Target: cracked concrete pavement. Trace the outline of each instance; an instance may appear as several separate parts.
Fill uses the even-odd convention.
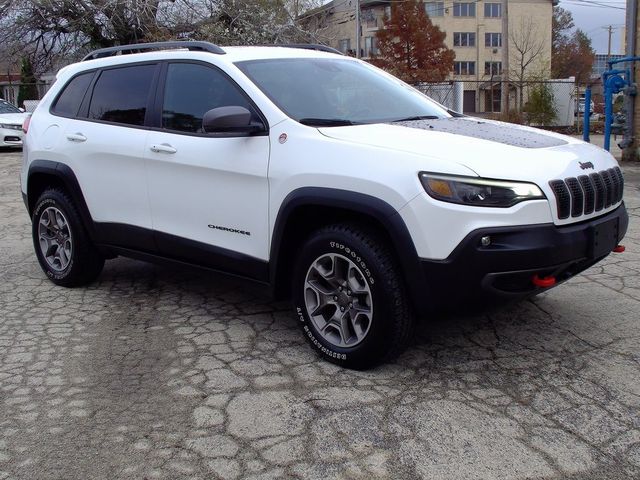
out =
[[[420,325],[414,344],[397,361],[366,372],[347,371],[322,361],[307,347],[287,303],[273,303],[260,288],[209,273],[160,267],[121,258],[108,262],[98,281],[87,288],[66,289],[52,285],[42,273],[33,254],[29,222],[19,193],[18,174],[21,154],[0,151],[0,479],[235,478],[458,479],[640,479],[640,167],[624,167],[627,180],[625,198],[632,218],[624,255],[614,255],[564,285],[532,300],[479,316],[435,318]]]

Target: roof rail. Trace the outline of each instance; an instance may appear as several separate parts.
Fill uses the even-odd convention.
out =
[[[223,49],[213,43],[201,41],[167,41],[163,42],[144,43],[125,45],[103,48],[92,51],[81,60],[83,61],[113,56],[119,53],[139,53],[143,51],[175,49],[187,49],[191,51],[203,51],[215,54],[222,55],[226,53]]]
[[[342,52],[332,47],[320,44],[276,44],[271,46],[290,48],[295,48],[313,50],[320,51],[342,55],[344,55]]]

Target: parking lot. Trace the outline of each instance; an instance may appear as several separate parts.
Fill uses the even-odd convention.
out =
[[[20,194],[18,176],[21,153],[0,151],[0,479],[306,478],[549,479],[640,479],[640,167],[624,167],[627,182],[625,196],[631,219],[625,254],[614,255],[568,283],[534,299],[480,316],[427,319],[421,323],[413,345],[397,361],[366,372],[347,371],[320,360],[306,345],[287,303],[272,303],[262,288],[205,272],[160,267],[121,258],[108,262],[98,282],[87,288],[67,289],[55,286],[44,277],[33,254],[30,225]]]

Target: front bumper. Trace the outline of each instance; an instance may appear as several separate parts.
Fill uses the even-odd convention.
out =
[[[0,147],[16,147],[21,148],[23,145],[23,138],[24,136],[22,130],[4,128],[0,128]]]
[[[595,219],[560,227],[550,224],[511,227],[483,228],[470,233],[455,249],[447,259],[439,261],[421,259],[421,268],[429,295],[425,295],[418,309],[423,312],[436,309],[456,310],[487,306],[525,298],[547,289],[535,285],[532,280],[534,276],[543,277],[554,276],[558,285],[606,257],[624,236],[628,226],[628,216],[623,202],[616,210]],[[487,236],[491,238],[490,246],[482,246],[481,238]]]

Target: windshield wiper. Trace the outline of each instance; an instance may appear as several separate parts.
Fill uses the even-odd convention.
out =
[[[298,120],[299,123],[310,126],[319,126],[317,127],[326,126],[346,126],[355,125],[355,123],[349,120],[344,119],[318,118],[305,118]]]
[[[406,121],[425,120],[431,120],[440,119],[441,117],[433,115],[421,115],[417,116],[413,116],[399,119],[393,120],[393,122],[402,122]]]

